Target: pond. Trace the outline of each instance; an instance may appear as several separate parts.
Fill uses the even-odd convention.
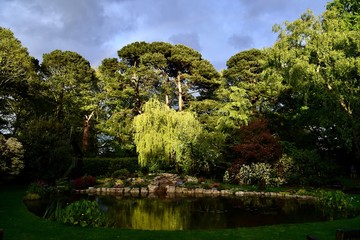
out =
[[[121,228],[151,230],[187,230],[220,229],[244,227],[252,227],[268,225],[311,222],[318,221],[325,221],[335,216],[329,216],[316,206],[315,202],[311,200],[262,197],[186,197],[169,198],[163,197],[144,198],[138,197],[114,196],[108,195],[106,196],[86,196],[86,198],[96,201],[100,204],[102,210],[106,215],[108,220],[109,226]],[[37,202],[33,201],[27,204],[29,210],[40,216],[43,216],[48,205],[41,201]],[[84,198],[84,196],[73,196],[72,201],[80,198]]]

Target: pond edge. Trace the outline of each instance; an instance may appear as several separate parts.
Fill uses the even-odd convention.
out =
[[[156,189],[152,189],[148,187],[137,187],[129,188],[131,187],[110,188],[100,187],[102,188],[89,187],[88,189],[80,190],[75,190],[75,192],[79,194],[98,195],[120,195],[136,197],[146,197],[154,195],[163,195],[167,197],[177,197],[181,196],[190,197],[197,197],[212,196],[210,197],[225,196],[229,197],[232,196],[236,196],[240,197],[245,196],[273,197],[294,198],[308,200],[316,200],[317,198],[313,196],[306,195],[292,194],[288,192],[267,192],[247,191],[225,190],[219,190],[215,188],[211,189],[197,188],[189,188],[173,186],[166,186],[166,191],[159,193]]]

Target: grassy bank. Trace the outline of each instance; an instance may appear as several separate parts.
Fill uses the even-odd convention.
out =
[[[334,239],[336,229],[343,228],[359,228],[360,224],[360,217],[352,219],[313,223],[280,225],[264,227],[248,228],[244,228],[210,231],[142,231],[121,229],[99,228],[85,228],[68,226],[40,218],[28,212],[25,206],[22,202],[22,198],[26,188],[15,186],[0,186],[0,228],[4,229],[4,240],[45,240],[69,239],[73,240],[94,239],[130,239],[134,240],[139,239],[155,240],[168,239],[302,239],[306,239],[306,235],[310,234],[322,239]]]

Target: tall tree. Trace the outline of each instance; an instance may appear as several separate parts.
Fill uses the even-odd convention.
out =
[[[82,157],[89,147],[89,143],[91,122],[98,105],[95,96],[97,89],[97,82],[95,76],[95,72],[91,67],[89,62],[76,52],[55,50],[50,53],[43,55],[43,61],[41,65],[43,76],[43,81],[46,87],[44,93],[54,104],[53,115],[59,126],[54,125],[54,129],[59,128],[65,129],[59,133],[66,133],[70,143],[73,152],[76,156],[73,163],[77,170],[81,170],[82,164]],[[63,139],[65,136],[59,136],[59,139]]]
[[[107,107],[104,116],[101,126],[106,132],[124,143],[131,139],[130,134],[130,123],[132,118],[142,113],[142,105],[152,97],[156,97],[163,100],[165,104],[180,111],[193,100],[200,100],[211,97],[219,84],[217,72],[209,62],[201,58],[201,54],[192,49],[182,45],[172,45],[168,43],[160,42],[147,43],[145,42],[135,42],[124,47],[118,51],[119,59],[105,59],[99,69],[99,78],[101,79],[102,91],[102,101],[111,103],[111,107]]]
[[[327,10],[330,11],[334,11],[335,9],[335,16],[338,18],[343,19],[345,23],[347,28],[350,30],[360,30],[360,5],[359,1],[349,0],[336,0],[329,2],[327,5]]]
[[[357,120],[360,114],[359,81],[360,32],[347,29],[344,19],[338,19],[337,9],[332,9],[325,12],[322,19],[317,18],[309,11],[293,22],[288,22],[282,26],[275,26],[275,30],[279,32],[279,38],[273,48],[273,52],[270,61],[276,72],[280,74],[282,81],[289,86],[289,97],[302,104],[293,105],[292,119],[298,119],[298,123],[302,124],[303,129],[314,135],[320,150],[342,149],[351,154],[351,158],[359,159],[360,154],[359,141],[359,124]],[[282,103],[277,106],[283,109],[290,106]],[[324,148],[323,142],[328,142],[326,148]],[[334,138],[340,140],[334,142]]]
[[[0,132],[12,133],[16,132],[16,122],[24,113],[26,106],[25,100],[28,96],[30,83],[36,79],[36,75],[34,63],[34,59],[29,54],[26,48],[22,46],[21,42],[15,38],[14,34],[10,30],[0,27],[0,106]]]
[[[175,45],[172,49],[170,58],[168,58],[169,62],[169,75],[174,82],[177,90],[177,106],[179,111],[183,110],[185,104],[189,105],[190,101],[196,97],[199,100],[210,98],[214,96],[214,92],[220,86],[219,75],[209,61],[203,59],[200,53],[190,48],[183,45]]]
[[[273,81],[264,77],[265,73],[266,62],[268,50],[252,49],[240,52],[231,57],[227,62],[227,69],[223,71],[224,87],[231,91],[231,88],[237,87],[241,89],[245,90],[245,97],[250,101],[252,110],[255,115],[266,111],[271,103],[275,100],[281,87],[278,81]]]
[[[221,88],[217,92],[217,96],[219,100],[219,106],[218,115],[219,113],[218,127],[224,131],[232,134],[232,131],[237,129],[243,125],[246,125],[253,118],[263,114],[270,110],[271,110],[271,105],[276,99],[278,94],[282,87],[281,82],[277,79],[267,77],[265,69],[268,50],[251,49],[246,51],[240,52],[231,57],[227,62],[227,69],[223,71],[222,79],[223,79]]]
[[[91,100],[91,96],[94,95],[94,91],[96,88],[96,83],[94,75],[94,71],[91,67],[89,62],[76,52],[56,50],[52,52],[44,55],[42,65],[41,65],[44,76],[44,80],[48,87],[49,91],[47,94],[51,95],[56,104],[55,116],[58,121],[61,122],[68,120],[75,116],[79,117],[79,112],[81,115],[84,111],[88,111],[94,106]],[[82,114],[79,118],[83,118]],[[79,110],[83,110],[80,113]]]
[[[100,90],[97,97],[100,104],[98,118],[99,123],[97,127],[103,134],[104,144],[104,149],[108,149],[103,154],[108,154],[114,151],[120,143],[124,149],[132,149],[133,147],[131,131],[132,118],[138,114],[135,101],[135,91],[131,82],[127,80],[124,73],[127,68],[128,67],[121,63],[115,57],[110,59],[104,59],[98,69],[97,73],[99,80],[99,86]]]

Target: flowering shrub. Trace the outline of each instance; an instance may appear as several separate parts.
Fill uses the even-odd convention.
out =
[[[24,156],[24,151],[23,146],[18,140],[18,139],[11,137],[7,139],[2,135],[0,134],[0,180],[2,179],[1,178],[10,179],[15,176],[19,174],[24,167],[25,165],[23,160]]]
[[[293,174],[295,166],[294,159],[286,154],[283,154],[281,158],[279,160],[274,166],[274,170],[277,176],[278,176],[285,179],[289,178],[291,174]]]
[[[263,163],[259,163],[255,164],[253,163],[250,165],[244,165],[241,167],[239,172],[236,177],[240,184],[243,185],[249,185],[256,184],[262,180],[264,180],[266,184],[270,183],[271,170],[271,166],[269,164]]]
[[[116,178],[114,187],[123,187],[124,185],[124,184],[123,180],[119,179],[117,179]]]
[[[225,171],[223,178],[223,181],[226,183],[230,183],[231,181],[230,175],[229,171]]]
[[[95,186],[96,182],[96,178],[92,176],[83,176],[83,177],[75,179],[72,183],[74,188],[79,190],[82,189],[86,189],[86,188]]]
[[[187,182],[191,182],[196,184],[200,181],[195,177],[191,176],[185,176],[185,181]]]
[[[236,179],[237,179],[240,185],[251,185],[263,183],[266,185],[279,186],[285,183],[286,181],[285,179],[281,177],[276,175],[276,173],[269,163],[253,163],[250,165],[243,165],[240,169],[239,173],[236,175]]]

